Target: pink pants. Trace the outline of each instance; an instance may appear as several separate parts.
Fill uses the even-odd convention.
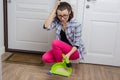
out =
[[[60,40],[53,40],[52,43],[52,49],[48,51],[42,56],[42,60],[47,63],[60,62],[62,61],[62,53],[67,54],[72,48],[72,46]],[[79,53],[77,49],[70,57],[70,60],[74,60],[78,58],[79,58]]]

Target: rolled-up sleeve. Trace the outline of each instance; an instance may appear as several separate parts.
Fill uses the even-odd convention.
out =
[[[56,27],[57,23],[56,21],[52,21],[52,22],[48,27],[47,29],[45,26],[44,24],[43,27],[43,28],[49,30],[50,30]]]

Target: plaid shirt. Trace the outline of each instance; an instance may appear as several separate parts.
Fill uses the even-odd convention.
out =
[[[82,28],[81,24],[74,19],[72,19],[67,23],[66,32],[65,30],[66,36],[68,40],[71,44],[73,46],[78,46],[78,50],[80,54],[80,57],[83,58],[82,54],[85,53],[84,48],[84,46],[81,38],[81,34]],[[56,39],[60,40],[61,39],[60,32],[62,28],[62,24],[63,23],[59,22],[53,20],[49,27],[46,29],[50,30],[54,28],[56,28]]]

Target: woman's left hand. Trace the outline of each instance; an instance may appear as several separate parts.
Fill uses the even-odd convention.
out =
[[[72,54],[77,50],[77,47],[74,46],[71,50],[71,51],[68,52],[65,56],[68,60]]]
[[[70,54],[69,53],[65,55],[65,58],[69,59],[70,58]]]

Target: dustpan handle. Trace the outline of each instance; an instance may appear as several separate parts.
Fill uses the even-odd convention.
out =
[[[65,62],[68,63],[70,62],[69,59],[66,58],[64,53],[63,55],[62,53],[62,56]]]

